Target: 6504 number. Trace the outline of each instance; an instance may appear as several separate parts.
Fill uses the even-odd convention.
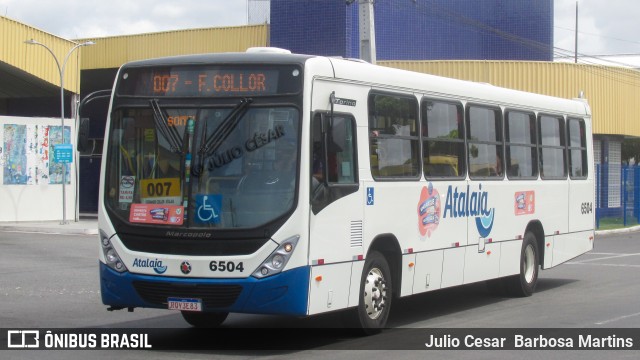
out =
[[[244,272],[244,267],[243,262],[223,261],[211,261],[209,265],[211,271],[218,272]]]
[[[592,204],[591,202],[583,202],[585,203],[581,203],[581,213],[583,214],[587,214],[592,213],[593,209]]]

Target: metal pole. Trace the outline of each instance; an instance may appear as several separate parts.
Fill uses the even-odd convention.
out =
[[[576,15],[575,19],[576,23],[575,28],[575,46],[574,59],[575,63],[578,63],[578,1],[576,1]]]
[[[359,27],[360,49],[360,58],[372,64],[376,63],[375,27],[374,20],[374,13],[373,0],[359,0]]]
[[[634,214],[636,218],[636,224],[640,224],[640,172],[640,168],[637,164],[632,167],[634,176]]]
[[[26,41],[24,43],[42,46],[51,54],[55,61],[59,71],[60,77],[60,92],[61,114],[61,143],[65,144],[64,113],[64,73],[67,61],[74,50],[82,46],[93,45],[94,43],[90,41],[83,43],[77,44],[69,50],[61,66],[57,57],[49,47],[32,39]],[[62,220],[60,224],[63,225],[68,224],[66,217],[66,165],[63,165],[62,194]]]
[[[595,213],[596,223],[596,229],[600,228],[600,206],[601,184],[600,180],[601,176],[601,166],[600,164],[596,164],[596,178],[595,176],[596,184],[596,207]]]
[[[62,144],[66,143],[65,142],[64,115],[64,74],[66,67],[67,62],[74,50],[82,46],[86,45],[86,43],[75,45],[67,54],[63,62],[62,67],[60,71],[61,95],[61,120]],[[67,167],[64,163],[62,167],[63,175],[62,187],[63,205],[63,218],[61,224],[63,225],[69,223],[66,219],[66,178],[66,171]],[[77,157],[75,161],[78,161]],[[76,188],[78,185],[76,182]]]
[[[623,226],[626,227],[627,225],[627,198],[628,194],[627,189],[628,174],[627,169],[625,166],[621,166],[622,178],[622,187],[620,192],[622,197],[623,219]]]

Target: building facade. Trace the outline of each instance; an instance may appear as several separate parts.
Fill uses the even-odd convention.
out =
[[[489,0],[475,1],[453,0],[379,0],[374,3],[377,47],[377,58],[382,65],[561,97],[574,98],[582,92],[592,106],[596,162],[606,169],[602,181],[613,184],[619,183],[620,173],[614,165],[620,165],[620,145],[625,136],[640,137],[640,101],[636,100],[640,76],[637,71],[615,67],[551,63],[553,56],[553,0]],[[76,103],[73,94],[83,98],[95,91],[111,88],[118,68],[125,62],[156,57],[196,53],[244,51],[252,46],[275,46],[289,49],[297,53],[350,57],[359,57],[358,18],[358,3],[341,0],[270,0],[270,24],[224,28],[210,28],[99,38],[94,46],[81,48],[69,64],[65,86],[66,117],[73,117]],[[59,81],[53,72],[55,64],[47,52],[24,44],[24,40],[33,39],[51,45],[60,58],[76,43],[0,16],[0,28],[4,45],[0,51],[0,116],[55,117],[60,115]],[[103,98],[84,108],[79,117],[91,118],[92,150],[79,155],[78,205],[81,213],[97,212],[97,193],[102,144],[108,102]],[[607,190],[601,198],[611,209],[619,205],[619,195]],[[23,186],[0,184],[0,197],[8,186]]]
[[[374,2],[377,60],[508,60],[553,61],[553,0],[485,0],[479,1],[457,0],[383,0]],[[270,40],[272,46],[286,48],[298,53],[359,58],[358,1],[353,2],[341,0],[271,0],[271,19]]]

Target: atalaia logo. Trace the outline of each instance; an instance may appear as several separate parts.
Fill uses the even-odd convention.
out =
[[[475,220],[479,235],[484,238],[490,234],[494,222],[495,208],[489,208],[488,203],[488,192],[482,190],[482,184],[478,184],[478,191],[471,190],[470,184],[466,186],[466,191],[459,191],[457,185],[455,188],[449,184],[444,209],[443,218],[471,217],[475,217]]]
[[[158,274],[162,274],[166,272],[167,268],[167,266],[163,264],[162,260],[154,259],[142,259],[136,258],[133,263],[133,267],[146,268],[153,268],[154,271]]]

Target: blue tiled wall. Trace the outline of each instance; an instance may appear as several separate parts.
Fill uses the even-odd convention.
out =
[[[553,0],[377,0],[374,5],[375,15],[377,58],[381,60],[477,59],[498,60],[528,60],[551,61],[553,57]],[[271,28],[270,35],[271,45],[286,48],[298,53],[352,57],[359,57],[358,12],[357,1],[347,6],[344,0],[271,0]]]
[[[271,0],[271,15],[270,42],[271,46],[279,47],[288,49],[295,53],[334,56],[346,56],[348,52],[347,47],[348,30],[347,23],[347,7],[343,0]]]

